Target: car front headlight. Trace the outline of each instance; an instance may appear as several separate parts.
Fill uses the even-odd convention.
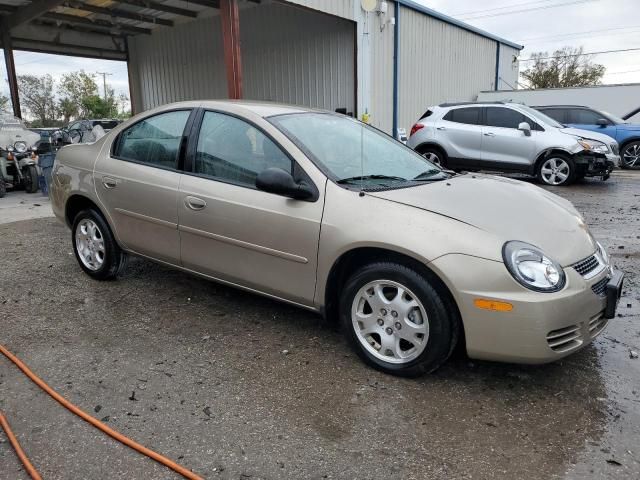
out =
[[[28,147],[26,142],[22,141],[18,141],[14,143],[14,147],[17,153],[23,153],[27,151]]]
[[[609,153],[609,147],[605,143],[593,140],[587,139],[579,139],[578,142],[585,150],[604,154]]]
[[[555,292],[560,290],[564,287],[565,281],[565,273],[561,266],[556,262],[548,257],[538,248],[525,242],[517,241],[508,241],[503,248],[503,258],[507,268],[515,280],[528,289],[541,292]]]

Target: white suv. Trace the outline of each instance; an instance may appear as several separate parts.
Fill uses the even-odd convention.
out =
[[[521,104],[496,102],[483,103],[452,103],[431,107],[412,128],[407,144],[433,162],[450,169],[473,170],[486,170],[524,173],[537,176],[540,181],[549,185],[566,185],[586,176],[607,179],[620,160],[617,142],[603,134],[566,127],[540,112]]]

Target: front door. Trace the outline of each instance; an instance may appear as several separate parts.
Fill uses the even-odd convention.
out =
[[[179,183],[181,175],[178,169],[178,162],[185,139],[185,129],[191,110],[176,110],[155,115],[141,120],[120,133],[111,152],[102,152],[94,168],[94,179],[97,193],[114,225],[116,236],[126,249],[177,265],[180,257],[180,237],[177,229],[178,217],[177,208]]]
[[[196,147],[192,155],[192,172],[183,176],[180,187],[178,207],[182,265],[186,268],[226,281],[307,305],[312,305],[315,288],[318,245],[324,198],[324,185],[319,188],[316,201],[301,201],[257,190],[255,186],[256,175],[267,168],[274,167],[291,172],[296,176],[304,175],[299,166],[271,139],[260,129],[236,117],[218,112],[206,111],[203,116]]]
[[[526,171],[533,164],[535,153],[535,144],[536,126],[535,122],[517,111],[506,107],[486,107],[482,131],[482,163],[484,168],[496,168],[502,170]],[[527,122],[531,128],[531,136],[527,136],[523,131],[518,130],[519,123]]]

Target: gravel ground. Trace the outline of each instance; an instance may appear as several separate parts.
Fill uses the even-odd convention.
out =
[[[559,363],[534,367],[476,362],[459,355],[434,374],[415,380],[399,379],[368,369],[351,353],[342,337],[311,313],[199,279],[140,259],[132,260],[122,278],[114,282],[95,282],[82,273],[71,252],[69,231],[50,217],[0,224],[0,341],[66,398],[119,431],[209,478],[240,479],[287,479],[614,478],[640,477],[640,359],[630,359],[630,350],[640,351],[640,216],[640,173],[617,172],[608,182],[588,181],[553,191],[573,201],[628,276],[618,316],[593,345]],[[179,479],[176,474],[119,444],[63,409],[34,385],[4,358],[0,358],[0,406],[31,459],[45,479]],[[0,433],[0,478],[14,480],[27,478],[5,437]]]

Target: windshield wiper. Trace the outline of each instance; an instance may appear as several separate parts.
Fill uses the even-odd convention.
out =
[[[412,179],[414,181],[419,181],[436,180],[448,177],[447,173],[441,170],[432,169],[421,173]],[[438,175],[443,173],[443,176]]]
[[[370,175],[358,176],[350,177],[338,180],[336,183],[340,184],[347,183],[352,183],[360,181],[381,179],[382,180],[389,180],[405,182],[409,180],[402,177],[384,175],[380,174]]]

